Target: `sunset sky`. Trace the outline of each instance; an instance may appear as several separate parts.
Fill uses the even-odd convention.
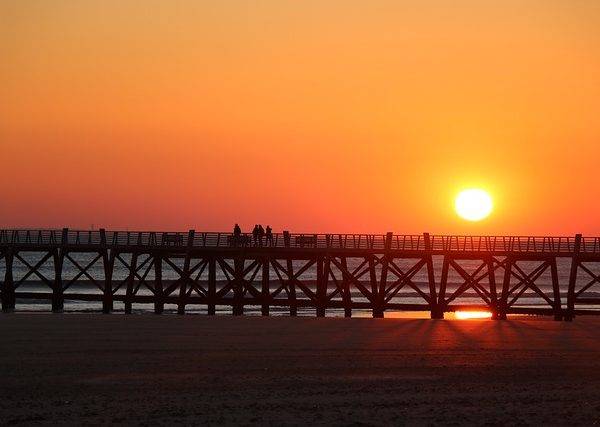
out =
[[[514,234],[600,234],[600,2],[593,0],[304,1],[0,0],[0,227],[43,227],[161,229],[229,230],[235,221],[246,228],[258,222],[297,232],[360,232]],[[470,186],[489,190],[496,206],[489,218],[476,224],[460,219],[452,210],[455,193]]]

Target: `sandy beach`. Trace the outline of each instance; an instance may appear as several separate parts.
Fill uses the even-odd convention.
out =
[[[327,424],[345,425],[430,424],[531,424],[592,424],[600,422],[600,318],[578,318],[573,324],[543,319],[499,321],[469,320],[287,318],[125,315],[43,314],[1,314],[0,319],[0,410],[3,424],[49,424],[113,423],[154,425],[177,424],[270,424],[274,425]]]

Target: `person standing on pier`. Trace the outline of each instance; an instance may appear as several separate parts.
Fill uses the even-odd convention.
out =
[[[268,246],[273,246],[273,238],[272,229],[268,224],[266,227],[266,238],[265,245]]]
[[[265,231],[262,225],[260,223],[258,226],[258,234],[259,246],[261,246],[262,248],[263,242],[263,238],[265,234]]]
[[[253,243],[255,247],[258,246],[258,241],[259,231],[258,224],[255,224],[255,225],[252,232],[253,239]]]
[[[233,234],[233,246],[238,246],[239,242],[240,244],[241,236],[241,230],[240,226],[236,223],[234,227]]]

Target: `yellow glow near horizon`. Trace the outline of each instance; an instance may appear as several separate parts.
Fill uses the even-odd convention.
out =
[[[460,320],[477,319],[484,319],[491,318],[492,314],[491,312],[481,311],[456,311],[455,314],[455,318]]]
[[[479,189],[468,189],[460,192],[455,199],[455,209],[458,215],[462,218],[471,221],[478,221],[484,219],[491,213],[493,206],[492,198],[486,191]]]

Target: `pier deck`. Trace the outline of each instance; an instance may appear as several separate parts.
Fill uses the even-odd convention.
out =
[[[497,319],[504,319],[509,313],[552,315],[557,320],[572,320],[575,315],[600,314],[600,300],[593,291],[600,286],[600,237],[469,236],[403,235],[275,233],[271,239],[257,240],[248,235],[234,236],[230,233],[198,232],[147,232],[63,229],[59,230],[0,230],[0,293],[3,311],[14,311],[17,300],[48,299],[53,311],[63,311],[65,300],[101,301],[103,313],[111,313],[115,302],[123,302],[127,313],[131,313],[133,304],[153,304],[155,313],[162,313],[166,304],[176,304],[178,313],[183,314],[190,304],[205,306],[209,315],[215,314],[217,306],[230,306],[234,315],[243,315],[245,306],[260,306],[263,315],[269,315],[270,307],[288,307],[290,315],[297,315],[299,307],[310,307],[320,318],[329,309],[343,309],[347,318],[357,309],[370,309],[374,317],[383,317],[385,310],[429,311],[432,318],[443,318],[445,312],[460,310],[487,310]],[[568,283],[560,283],[556,259],[567,259],[571,263]],[[29,292],[22,288],[34,278],[47,288],[47,292]],[[83,280],[95,286],[96,292],[78,293],[70,289]],[[461,278],[459,286],[449,286],[450,274]],[[548,277],[552,289],[539,285],[542,277]],[[477,303],[460,303],[468,295],[476,297]],[[434,272],[434,259],[442,264],[440,274]],[[16,264],[28,272],[15,277]],[[522,301],[533,296],[540,302],[532,305]],[[416,282],[416,276],[425,277],[426,287]],[[118,277],[117,269],[127,272],[126,277]],[[414,296],[409,301],[402,298],[408,292]],[[82,263],[80,255],[85,253],[88,259]]]

